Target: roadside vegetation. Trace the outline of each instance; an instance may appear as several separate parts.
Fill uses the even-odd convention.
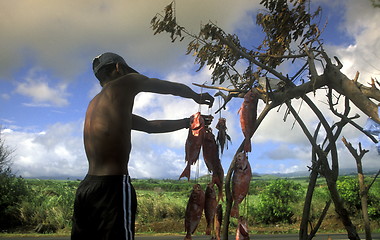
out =
[[[7,178],[1,177],[0,192],[1,219],[0,226],[2,233],[29,233],[34,232],[47,233],[70,234],[74,197],[79,181],[67,180],[48,180],[24,179],[10,174]],[[308,177],[296,178],[276,178],[272,176],[253,177],[248,197],[240,206],[241,212],[248,220],[251,233],[296,233],[299,229],[299,225],[302,214],[303,201],[308,183]],[[136,189],[138,197],[137,233],[184,233],[184,219],[186,206],[193,182],[171,180],[135,179],[133,183]],[[356,176],[345,176],[339,178],[338,187],[353,220],[358,226],[358,230],[362,231],[359,189]],[[379,231],[380,219],[380,184],[377,180],[369,192],[369,212],[373,231]],[[319,179],[316,188],[312,208],[312,219],[317,220],[329,198],[329,193],[324,179]],[[321,227],[320,232],[339,232],[344,230],[332,206]],[[197,230],[198,234],[204,234],[205,226],[205,220],[203,219]],[[237,223],[232,217],[230,231],[235,231]],[[207,181],[207,177],[198,181],[205,189]],[[372,180],[369,176],[367,181]]]

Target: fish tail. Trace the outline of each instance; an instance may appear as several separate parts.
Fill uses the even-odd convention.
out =
[[[185,240],[192,240],[191,234],[187,233],[184,239]]]
[[[206,228],[206,235],[211,235],[211,227],[208,225]]]
[[[220,200],[224,201],[223,198],[223,191],[221,190],[219,190],[218,197],[218,203]]]
[[[247,152],[251,152],[251,143],[250,138],[245,138],[244,147],[244,151]]]
[[[179,178],[180,179],[183,177],[187,177],[189,182],[190,178],[190,164],[187,164],[185,168]]]
[[[239,211],[238,204],[234,204],[231,209],[231,216],[237,218],[238,218],[239,214]]]

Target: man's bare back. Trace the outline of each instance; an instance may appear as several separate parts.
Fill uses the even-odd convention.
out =
[[[102,90],[90,103],[86,115],[84,130],[84,143],[89,165],[89,170],[88,174],[93,175],[128,175],[127,166],[131,149],[131,131],[132,111],[134,96],[132,89],[126,87],[126,84],[120,84],[124,79],[118,79],[107,84]]]

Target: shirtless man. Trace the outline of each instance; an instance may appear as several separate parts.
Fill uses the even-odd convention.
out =
[[[128,165],[131,148],[131,130],[143,131],[149,133],[161,133],[174,131],[189,127],[189,118],[174,120],[159,120],[149,121],[132,113],[135,96],[141,92],[150,92],[162,94],[169,94],[192,99],[197,103],[212,106],[214,98],[207,93],[198,94],[185,85],[177,83],[150,78],[140,74],[126,64],[123,58],[113,53],[104,53],[93,60],[93,70],[102,87],[102,91],[90,102],[87,111],[84,126],[84,144],[89,166],[88,174],[78,188],[75,200],[72,232],[71,239],[75,240],[96,239],[129,240],[134,239],[135,214],[137,207],[136,194],[130,180],[128,172]],[[210,122],[211,118],[205,120]]]

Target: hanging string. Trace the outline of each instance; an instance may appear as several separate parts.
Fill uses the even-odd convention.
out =
[[[222,109],[221,108],[221,97],[218,98],[219,108],[217,109]],[[219,118],[222,118],[222,111],[220,110],[219,113]]]
[[[206,80],[201,86],[200,101],[202,100],[203,90],[204,87],[202,86],[205,86],[207,82]],[[199,104],[198,112],[201,112],[201,104]]]
[[[196,177],[195,176],[196,179],[196,183],[198,183],[200,172],[200,161],[198,158],[196,165],[196,175],[195,173]]]
[[[203,86],[206,82],[202,85],[201,89],[200,98],[200,103],[202,99],[203,90]],[[201,105],[199,102],[198,111],[199,112],[201,112]]]
[[[249,220],[248,219],[248,214],[249,200],[249,194],[248,192],[245,199],[244,208],[244,215],[245,219]]]
[[[244,209],[244,216],[247,221],[247,226],[248,224],[248,215],[249,199],[249,192],[250,184],[248,190],[246,197],[245,196]],[[247,161],[248,159],[248,153],[246,153]]]
[[[246,211],[247,225],[248,223],[248,214],[249,200],[248,202],[249,198],[250,194],[249,195],[250,185],[250,181],[249,184],[247,195],[247,202]],[[252,178],[251,179],[252,181]]]

